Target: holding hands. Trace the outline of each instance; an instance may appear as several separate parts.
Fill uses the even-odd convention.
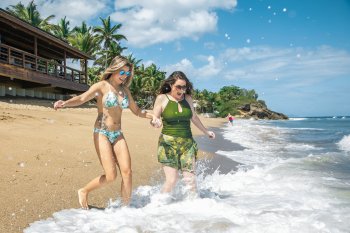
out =
[[[162,127],[162,123],[161,119],[157,118],[158,117],[153,116],[153,118],[150,123],[153,127],[158,128]]]

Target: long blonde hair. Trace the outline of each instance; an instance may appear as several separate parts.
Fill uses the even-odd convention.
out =
[[[129,87],[131,83],[133,75],[134,75],[134,68],[133,64],[125,57],[120,55],[112,59],[111,64],[110,64],[102,75],[101,78],[101,80],[108,80],[111,76],[111,75],[124,66],[128,66],[130,69],[131,74],[126,80],[123,84],[123,86]]]

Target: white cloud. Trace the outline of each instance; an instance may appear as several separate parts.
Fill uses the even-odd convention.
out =
[[[226,79],[233,80],[241,79],[262,80],[268,80],[278,78],[280,80],[290,78],[304,80],[301,82],[306,84],[305,79],[309,80],[314,79],[325,78],[339,75],[350,74],[350,55],[348,52],[327,46],[323,46],[315,49],[293,48],[282,49],[267,47],[258,47],[234,49],[228,49],[216,60],[229,62],[229,68],[223,72]]]
[[[210,78],[217,76],[221,71],[221,65],[218,65],[216,61],[214,56],[198,56],[197,59],[201,60],[206,62],[203,66],[196,68],[190,60],[186,58],[182,59],[180,62],[170,65],[166,66],[164,70],[166,71],[168,75],[173,72],[179,70],[184,72],[187,76],[189,78],[194,81],[203,80],[207,80]]]
[[[207,86],[214,85],[219,82],[226,85],[230,85],[234,82],[237,83],[242,82],[254,84],[255,83],[260,83],[264,85],[273,85],[269,82],[275,82],[275,85],[284,86],[288,88],[310,87],[315,84],[327,79],[331,79],[335,77],[349,75],[350,73],[350,56],[349,52],[326,46],[322,46],[314,49],[296,48],[289,48],[255,47],[248,48],[228,49],[217,56],[207,56],[199,55],[193,62],[186,58],[175,64],[166,66],[165,70],[169,72],[176,70],[181,70],[185,72],[189,78],[196,80],[201,80],[207,82]],[[200,65],[194,65],[194,61],[199,61]],[[295,56],[300,53],[300,57]]]
[[[206,42],[203,44],[204,48],[211,50],[215,49],[217,46],[215,42]]]
[[[202,34],[215,31],[216,29],[218,18],[214,10],[219,9],[231,10],[237,5],[237,0],[191,0],[193,1],[181,0],[166,1],[160,0],[115,0],[115,7],[116,11],[111,15],[111,19],[124,25],[119,32],[123,34],[128,38],[128,43],[134,46],[143,47],[157,43],[173,41],[185,37],[187,38],[198,39]]]
[[[21,1],[9,0],[1,0],[0,3],[0,7],[4,9],[5,9],[11,5],[15,5]],[[32,0],[21,0],[22,4],[26,5]]]
[[[204,78],[216,76],[220,73],[221,69],[221,65],[216,63],[214,56],[208,56],[207,58],[208,64],[204,65],[204,66],[199,68],[197,71],[197,75],[200,77],[204,77]]]
[[[41,1],[43,2],[40,6],[39,10],[42,14],[47,16],[52,14],[56,16],[55,19],[56,22],[65,17],[65,15],[70,22],[70,26],[75,26],[80,25],[84,21],[88,21],[89,19],[97,17],[106,7],[106,1],[96,0],[88,0],[90,1],[82,0],[61,0],[49,1]]]
[[[149,60],[145,61],[141,61],[142,64],[146,67],[147,67],[153,64],[157,64],[152,60]]]
[[[56,1],[48,0],[36,0],[35,3],[40,14],[44,17],[51,15],[55,15],[55,18],[50,22],[56,23],[62,18],[66,16],[70,23],[70,28],[81,24],[82,21],[88,21],[89,19],[97,17],[107,6],[107,0],[88,0],[90,1],[82,0],[54,0]],[[5,1],[1,1],[0,6],[5,9],[11,5],[16,5],[20,1],[6,0]],[[21,0],[22,4],[27,5],[29,4],[30,0]]]
[[[193,66],[192,62],[189,59],[185,58],[180,61],[180,62],[170,65],[166,66],[164,70],[168,73],[166,74],[169,75],[173,72],[176,71],[181,71],[185,73],[187,77],[195,77],[196,70],[195,69]]]

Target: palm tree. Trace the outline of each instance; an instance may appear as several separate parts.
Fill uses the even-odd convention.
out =
[[[97,38],[99,42],[99,43],[103,43],[103,49],[106,50],[110,49],[111,45],[112,47],[115,43],[119,45],[119,42],[123,39],[127,40],[125,36],[121,34],[117,34],[117,31],[121,28],[122,24],[119,24],[112,26],[110,19],[110,15],[108,18],[104,19],[100,17],[100,18],[102,22],[102,27],[98,26],[94,28],[94,32],[97,34]],[[106,68],[109,63],[107,62],[114,57],[111,58],[107,57],[104,62],[105,62],[105,66]],[[126,48],[122,48],[124,49],[121,49],[119,54],[116,55],[118,55]]]
[[[99,65],[106,68],[108,64],[110,64],[113,58],[122,53],[122,51],[126,49],[126,47],[122,47],[118,44],[114,42],[112,43],[111,43],[108,49],[104,49],[96,53],[100,56],[99,57],[94,63],[94,65]]]
[[[139,65],[142,60],[143,59],[138,59],[135,57],[133,57],[133,54],[131,54],[127,56],[128,61],[134,65],[134,70],[135,76],[138,72]]]
[[[198,89],[194,89],[192,92],[192,98],[195,100],[199,100],[200,94],[200,90]]]
[[[103,41],[103,45],[104,49],[106,49],[114,42],[118,43],[120,41],[123,39],[127,40],[125,36],[121,34],[116,34],[117,31],[121,28],[122,24],[118,24],[113,26],[111,25],[110,16],[108,18],[104,19],[100,17],[100,18],[102,22],[102,27],[98,26],[94,28],[94,32],[97,33],[97,37],[100,43],[101,42],[102,44]]]
[[[54,35],[57,37],[66,41],[71,34],[72,32],[69,27],[70,22],[67,19],[66,21],[66,16],[60,20],[53,31]]]
[[[143,88],[146,93],[154,98],[158,89],[159,89],[161,83],[165,78],[165,72],[159,70],[159,68],[154,64],[151,65],[145,69],[145,71],[143,75],[144,82],[143,85],[144,86]]]
[[[141,108],[149,108],[151,107],[156,96],[162,81],[165,79],[165,72],[159,70],[159,68],[155,64],[149,65],[151,66],[145,67],[143,63],[142,65],[138,67],[130,87],[130,91],[131,91],[136,101]]]
[[[137,75],[136,74],[133,78],[133,79],[129,88],[130,88],[131,94],[132,92],[133,97],[140,107],[144,103],[140,103],[141,100],[143,100],[142,95],[142,89],[143,85],[142,81],[143,81],[141,76]]]
[[[49,20],[53,19],[56,16],[52,15],[51,15],[46,18],[45,19],[41,18],[40,14],[37,9],[37,5],[33,2],[35,1],[33,0],[25,7],[21,2],[15,5],[10,5],[10,7],[7,7],[6,10],[17,17],[27,22],[36,27],[43,29],[43,30],[48,31],[54,30],[55,26],[49,23]]]
[[[102,71],[101,67],[95,66],[93,67],[88,67],[88,85],[94,85],[92,84],[96,83],[100,80],[100,76]]]
[[[72,33],[79,33],[84,34],[89,32],[90,34],[92,29],[92,28],[87,26],[86,22],[84,21],[83,21],[81,26],[80,27],[78,26],[74,27],[72,31]]]
[[[143,79],[145,71],[145,67],[143,63],[142,65],[137,67],[138,68],[134,70],[134,76],[130,86],[130,90],[135,100],[138,104],[140,107],[145,104],[145,96],[143,88],[144,88],[144,80],[146,79]]]
[[[87,33],[83,33],[77,32],[72,34],[68,39],[69,43],[74,47],[87,54],[93,57],[95,57],[96,53],[99,49],[98,39],[92,34],[90,29],[89,29],[85,32]],[[85,64],[83,59],[81,59],[80,62],[81,70],[85,72]]]

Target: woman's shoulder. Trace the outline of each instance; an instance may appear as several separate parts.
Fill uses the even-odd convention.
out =
[[[156,98],[155,102],[158,103],[162,104],[163,105],[168,102],[169,98],[165,95],[167,94],[158,94],[156,97]]]
[[[93,88],[100,88],[98,89],[103,88],[107,87],[108,83],[106,80],[102,80],[100,81],[99,81],[95,83],[92,85],[90,86]]]
[[[156,98],[156,99],[161,100],[167,99],[167,98],[166,94],[158,94]]]
[[[186,94],[185,97],[186,100],[192,102],[193,102],[192,96],[188,94]]]

